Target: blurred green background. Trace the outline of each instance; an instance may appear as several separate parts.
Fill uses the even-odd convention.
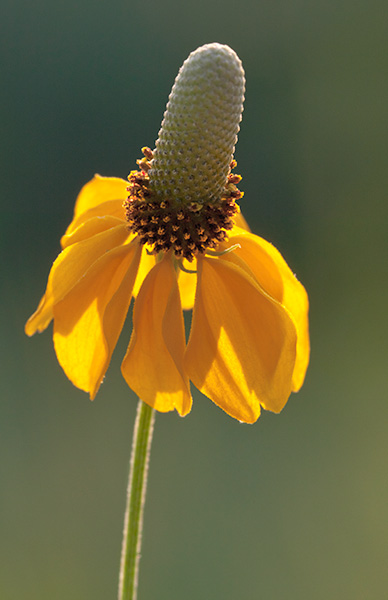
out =
[[[155,1],[90,0],[48,1],[3,0],[0,19],[1,71],[1,280],[0,594],[1,600],[98,600],[115,599],[129,455],[136,400],[120,376],[119,366],[130,334],[126,328],[105,381],[94,403],[69,383],[57,365],[49,333],[28,340],[23,333],[24,322],[37,305],[80,187],[96,173],[126,177],[144,145],[153,146],[173,79],[188,53],[204,43],[217,41],[231,45],[243,61],[247,77],[245,112],[236,153],[244,191],[243,210],[254,231],[270,240],[281,250],[310,293],[312,357],[306,384],[279,416],[266,413],[252,426],[238,424],[199,394],[195,394],[193,412],[183,420],[175,414],[157,415],[150,474],[140,578],[140,599],[304,600],[385,600],[388,588],[387,373],[388,240],[387,165],[388,104],[386,2],[382,0],[239,0]]]

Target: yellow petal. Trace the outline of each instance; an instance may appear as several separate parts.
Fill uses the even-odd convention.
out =
[[[245,271],[224,260],[205,258],[198,261],[198,283],[190,336],[184,360],[184,364],[189,377],[200,390],[231,416],[243,422],[252,423],[259,417],[261,404],[267,410],[279,412],[285,404],[291,391],[291,381],[296,351],[296,333],[294,325],[286,310],[275,300],[266,294]]]
[[[141,259],[136,280],[133,291],[133,296],[136,298],[139,292],[141,286],[144,280],[150,271],[155,265],[156,261],[156,256],[151,254],[146,253],[148,252],[144,248]]]
[[[191,398],[188,379],[183,370],[183,357],[185,345],[183,318],[175,270],[170,255],[166,255],[162,261],[156,264],[146,277],[134,305],[133,318],[133,331],[127,353],[122,364],[122,373],[131,389],[144,401],[159,411],[164,412],[176,409],[182,417],[191,410]]]
[[[92,266],[85,275],[63,300],[54,306],[54,345],[58,360],[69,379],[79,388],[90,393],[91,400],[95,397],[109,364],[116,343],[123,326],[131,299],[132,291],[140,259],[141,247],[136,242],[132,244],[115,248],[101,256]]]
[[[107,215],[109,216],[95,216],[83,222],[69,233],[69,227],[67,233],[61,237],[61,245],[63,249],[73,244],[84,240],[106,230],[119,225],[123,225],[123,220],[113,216]]]
[[[293,319],[297,330],[297,357],[293,377],[293,391],[298,391],[303,383],[309,361],[310,346],[309,339],[308,310],[309,306],[307,294],[303,286],[294,275],[278,250],[271,244],[259,236],[241,230],[235,235],[230,236],[229,245],[236,244],[241,245],[234,252],[224,255],[225,259],[233,262],[234,256],[241,258],[247,265],[259,284],[273,297],[286,307]]]
[[[46,329],[50,323],[53,317],[52,309],[53,305],[52,298],[50,294],[46,290],[46,292],[41,299],[36,310],[27,321],[25,325],[25,333],[29,336],[31,336],[38,332],[40,333]]]
[[[96,174],[93,179],[83,186],[77,198],[74,210],[73,219],[66,231],[66,235],[71,233],[84,222],[94,217],[101,216],[113,216],[125,220],[125,213],[123,207],[123,202],[128,195],[127,190],[128,182],[119,178],[102,177]]]
[[[101,255],[115,247],[124,243],[129,236],[126,225],[120,225],[97,234],[83,241],[73,244],[62,251],[54,262],[49,275],[46,291],[36,311],[27,322],[25,328],[26,334],[30,336],[37,332],[43,331],[49,324],[53,316],[53,307],[55,303],[60,301],[76,284],[89,268]]]
[[[241,212],[239,212],[235,215],[234,219],[236,226],[238,226],[240,228],[249,232],[250,230],[250,228],[246,220]]]
[[[178,277],[178,283],[182,307],[185,310],[192,309],[194,304],[195,291],[196,287],[196,278],[195,273],[193,274],[186,273],[179,269],[177,273]],[[143,252],[133,292],[134,299],[136,298],[143,282],[148,273],[155,265],[156,259],[155,255],[149,254],[145,251]],[[196,261],[190,263],[184,259],[184,266],[189,269],[196,270]]]
[[[179,269],[178,272],[178,281],[179,289],[181,297],[182,308],[185,310],[189,310],[193,308],[194,304],[195,295],[196,287],[196,277],[195,273],[187,273]],[[186,260],[183,260],[183,265],[187,270],[197,271],[197,261],[195,260],[190,263]]]
[[[111,177],[103,177],[99,175],[95,175],[91,181],[84,185],[77,198],[74,210],[74,218],[87,211],[96,207],[102,203],[115,200],[119,200],[124,201],[128,195],[127,191],[128,181],[119,178]]]

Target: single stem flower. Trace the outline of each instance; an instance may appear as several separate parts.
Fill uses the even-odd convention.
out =
[[[51,269],[45,294],[26,326],[27,335],[42,331],[54,320],[54,345],[58,360],[69,379],[93,399],[103,380],[133,297],[133,329],[127,352],[122,364],[122,373],[130,388],[145,402],[160,412],[175,410],[182,416],[190,412],[192,403],[190,381],[228,414],[242,422],[253,423],[260,416],[260,407],[277,413],[283,408],[292,391],[298,391],[303,382],[309,358],[307,294],[280,254],[271,244],[248,230],[237,203],[243,197],[237,186],[241,178],[233,172],[233,154],[242,113],[245,79],[240,59],[228,46],[209,43],[193,52],[182,66],[171,93],[155,149],[144,148],[138,170],[131,172],[127,180],[97,175],[83,187],[76,201],[73,219],[61,240],[62,250]],[[186,343],[182,311],[194,308],[189,338]]]
[[[132,171],[127,180],[96,176],[80,190],[75,206],[73,219],[61,240],[62,251],[51,268],[44,297],[24,328],[29,336],[42,331],[54,320],[54,347],[60,364],[71,381],[94,398],[104,378],[133,297],[133,330],[121,372],[131,389],[140,397],[134,435],[119,584],[119,600],[136,600],[138,569],[147,468],[155,408],[162,413],[176,409],[182,417],[191,410],[190,381],[229,415],[248,424],[258,420],[261,407],[279,413],[291,393],[302,386],[309,359],[308,296],[277,250],[269,243],[249,231],[237,203],[243,195],[236,187],[242,177],[232,172],[236,165],[233,156],[243,106],[245,79],[240,60],[230,47],[210,43],[193,52],[182,66],[172,90],[154,151],[143,147],[144,157],[138,161],[139,170]],[[183,310],[194,309],[188,343],[185,338]]]

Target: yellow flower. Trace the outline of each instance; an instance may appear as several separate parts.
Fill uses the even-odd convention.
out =
[[[157,159],[161,162],[160,143],[154,153],[144,148],[145,158],[138,162],[141,170],[131,172],[128,180],[96,176],[83,187],[76,201],[73,219],[61,241],[62,250],[52,267],[44,297],[26,325],[27,335],[42,331],[54,320],[54,345],[58,360],[69,379],[78,387],[94,398],[104,378],[133,297],[133,330],[127,352],[122,364],[122,373],[130,388],[145,402],[162,412],[176,409],[182,417],[191,410],[190,382],[232,417],[247,423],[255,422],[260,414],[260,407],[279,413],[292,391],[298,391],[303,382],[309,358],[308,303],[307,294],[277,250],[269,243],[248,231],[235,200],[242,196],[235,186],[240,178],[228,171],[217,197],[210,201],[196,200],[194,196],[181,202],[174,195],[176,187],[165,194],[158,189],[156,176],[160,176]],[[182,309],[194,308],[190,334],[186,344]]]
[[[146,249],[128,229],[123,203],[126,199],[128,182],[120,179],[97,176],[82,189],[76,203],[73,220],[61,241],[63,250],[54,263],[50,273],[46,292],[36,312],[26,324],[27,335],[43,331],[54,318],[54,344],[59,362],[71,381],[94,398],[103,379],[127,314],[132,295],[136,296],[133,314],[133,333],[122,367],[122,373],[129,385],[143,400],[162,412],[176,409],[183,416],[191,410],[190,381],[230,415],[244,422],[254,422],[260,414],[260,405],[276,413],[283,408],[291,392],[301,388],[308,361],[307,294],[276,249],[263,239],[235,225],[229,235],[229,241],[220,245],[220,250],[238,244],[239,248],[220,256],[199,255],[191,266],[198,274],[176,270],[176,261],[170,250],[161,257],[147,254]],[[188,310],[195,304],[189,341],[186,348],[181,304]]]

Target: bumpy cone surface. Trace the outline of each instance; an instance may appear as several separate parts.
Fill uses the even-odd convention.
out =
[[[245,79],[241,61],[233,50],[227,46],[215,43],[203,46],[192,52],[182,66],[174,83],[165,112],[149,174],[151,187],[157,194],[168,198],[174,202],[186,204],[192,202],[208,203],[218,201],[222,194],[230,168],[239,129],[243,107]]]

